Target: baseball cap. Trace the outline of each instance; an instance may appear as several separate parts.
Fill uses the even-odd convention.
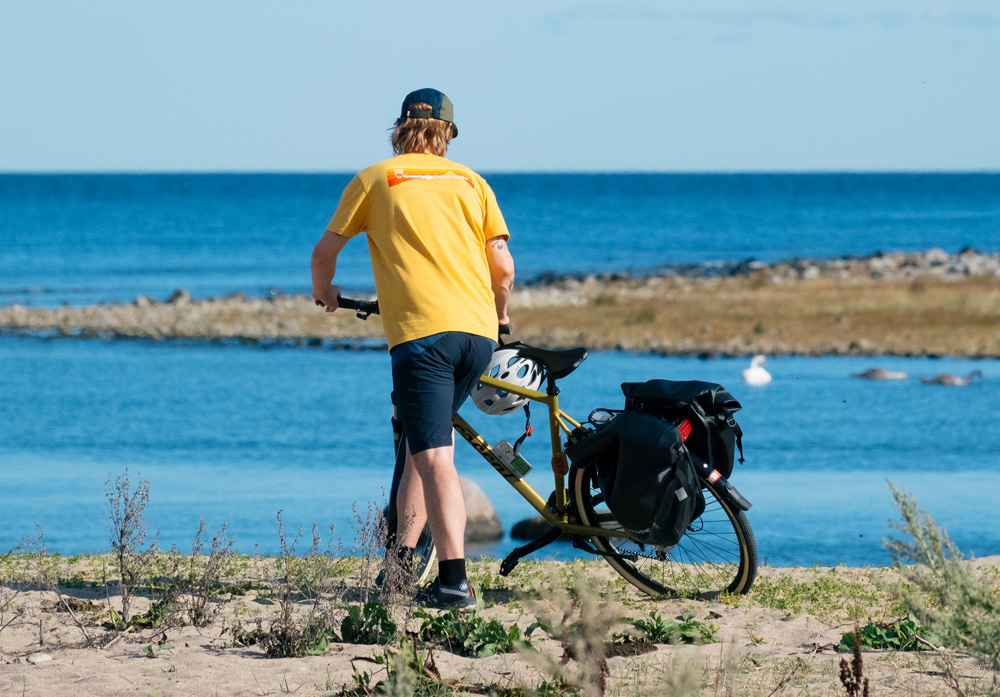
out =
[[[400,119],[413,118],[432,118],[450,122],[452,127],[452,138],[457,137],[459,128],[453,123],[454,111],[452,102],[444,93],[432,88],[423,88],[410,93],[405,97],[402,105]],[[425,103],[432,107],[431,111],[410,109],[412,104]]]

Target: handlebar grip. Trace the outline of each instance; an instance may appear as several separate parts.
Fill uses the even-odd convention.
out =
[[[378,300],[370,301],[360,300],[338,296],[338,306],[345,309],[354,310],[361,315],[380,314]]]

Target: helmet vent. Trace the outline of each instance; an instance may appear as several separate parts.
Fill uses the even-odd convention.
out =
[[[527,390],[536,391],[540,389],[543,379],[544,369],[534,360],[520,355],[517,349],[503,347],[496,350],[484,372],[490,379],[502,381]],[[479,383],[477,389],[472,392],[473,401],[479,409],[488,414],[507,414],[526,404],[529,400],[521,395],[490,385]]]

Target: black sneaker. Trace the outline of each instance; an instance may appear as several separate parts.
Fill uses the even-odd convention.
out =
[[[440,579],[436,579],[430,587],[418,594],[416,601],[420,607],[431,609],[447,609],[456,608],[460,610],[473,610],[477,608],[478,602],[475,592],[468,580],[464,580],[454,586],[448,586],[441,584]]]

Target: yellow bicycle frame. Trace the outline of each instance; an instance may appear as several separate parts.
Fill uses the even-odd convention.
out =
[[[573,429],[582,425],[560,410],[558,404],[558,395],[528,389],[483,375],[479,381],[483,384],[524,397],[532,401],[544,404],[548,411],[555,488],[553,505],[554,510],[550,509],[548,502],[528,483],[512,474],[493,451],[492,446],[459,414],[453,416],[453,425],[456,431],[477,450],[490,465],[550,524],[569,534],[609,537],[626,537],[624,533],[597,527],[580,525],[569,510],[565,474],[557,471],[557,461],[566,462],[562,447],[562,434],[572,437]]]

